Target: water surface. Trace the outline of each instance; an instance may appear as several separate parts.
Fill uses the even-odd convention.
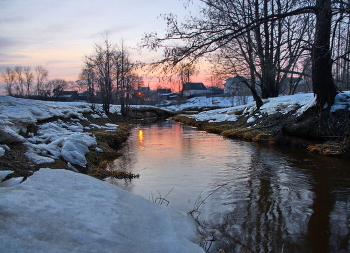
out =
[[[125,155],[114,161],[117,169],[140,174],[140,178],[129,181],[108,179],[113,183],[126,190],[142,196],[153,201],[158,201],[165,196],[171,207],[187,212],[196,208],[199,200],[208,197],[195,214],[208,231],[212,231],[215,241],[210,248],[211,253],[223,249],[227,252],[350,252],[349,224],[350,212],[350,161],[344,159],[314,155],[302,150],[286,148],[273,148],[252,143],[230,140],[170,121],[136,127],[124,148]],[[205,246],[209,248],[209,240]],[[212,238],[208,235],[207,240]]]

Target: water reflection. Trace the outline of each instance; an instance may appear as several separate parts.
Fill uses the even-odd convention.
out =
[[[144,137],[144,131],[142,130],[138,130],[138,140],[140,143],[141,145],[143,143]]]
[[[205,197],[213,193],[199,209],[200,213],[199,219],[219,238],[211,248],[212,253],[221,249],[230,252],[350,252],[349,241],[350,190],[349,169],[350,161],[334,158],[316,156],[300,150],[267,148],[250,143],[226,140],[219,136],[198,131],[189,127],[168,121],[148,126],[140,126],[136,128],[124,149],[125,155],[115,161],[115,166],[126,171],[140,174],[141,178],[130,181],[114,180],[113,183],[129,191],[148,198],[159,193],[164,197],[174,186],[174,189],[167,198],[170,202],[170,206],[187,212],[192,209],[198,196]]]
[[[307,235],[307,224],[312,212],[313,195],[308,180],[308,176],[299,173],[296,168],[290,167],[288,161],[284,158],[272,152],[267,154],[265,149],[256,149],[251,156],[251,166],[239,169],[242,171],[239,182],[235,181],[231,184],[224,187],[213,195],[213,199],[210,206],[206,204],[203,208],[208,210],[202,210],[210,217],[202,217],[206,220],[211,220],[211,226],[218,228],[220,234],[225,238],[218,243],[217,247],[225,249],[226,252],[240,252],[244,250],[249,250],[255,252],[282,252],[282,248],[287,252],[310,252],[305,249],[305,239]],[[237,172],[233,169],[234,173],[233,178],[237,178]]]

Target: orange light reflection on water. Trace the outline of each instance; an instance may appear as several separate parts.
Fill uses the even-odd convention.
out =
[[[137,136],[138,136],[138,140],[140,144],[140,148],[141,150],[144,149],[143,143],[144,139],[144,132],[143,130],[139,130]]]

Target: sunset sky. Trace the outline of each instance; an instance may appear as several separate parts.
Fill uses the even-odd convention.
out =
[[[144,49],[141,54],[135,50],[144,33],[157,32],[159,36],[165,33],[166,23],[160,14],[174,13],[181,19],[190,12],[194,14],[198,13],[198,1],[194,0],[192,5],[186,9],[183,0],[101,0],[97,1],[87,0],[0,0],[0,72],[4,71],[6,67],[13,67],[17,65],[34,67],[40,64],[49,70],[49,79],[62,78],[71,81],[77,80],[83,61],[84,56],[92,53],[94,43],[101,42],[104,34],[108,31],[110,39],[118,44],[122,39],[129,48],[134,61],[149,62],[153,59],[161,56],[161,52],[150,52]],[[3,84],[1,79],[0,95],[4,93]],[[206,80],[193,80],[203,82]]]

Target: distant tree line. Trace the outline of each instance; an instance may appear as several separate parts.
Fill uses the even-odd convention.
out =
[[[52,98],[59,97],[68,87],[81,90],[86,90],[88,94],[88,99],[94,107],[96,102],[102,103],[103,109],[108,115],[111,103],[120,103],[121,107],[121,112],[123,116],[128,116],[130,108],[130,104],[136,88],[143,85],[142,78],[135,73],[138,66],[137,62],[132,62],[128,51],[123,42],[120,45],[111,43],[107,33],[102,43],[94,45],[93,54],[85,56],[84,65],[79,76],[79,80],[75,82],[69,82],[62,79],[58,79],[48,80],[49,71],[40,65],[35,67],[33,71],[30,66],[16,66],[13,68],[7,67],[1,75],[2,80],[5,82],[5,91],[7,95],[19,97],[44,98]]]
[[[212,63],[215,74],[224,77],[240,76],[243,83],[248,86],[254,96],[258,109],[262,104],[262,98],[274,97],[280,95],[289,78],[311,79],[313,90],[317,98],[317,107],[322,108],[333,103],[337,90],[350,88],[350,6],[349,1],[309,0],[200,0],[201,4],[200,16],[191,16],[183,23],[179,23],[174,14],[164,15],[168,26],[166,35],[162,38],[157,37],[156,33],[146,34],[143,39],[142,46],[152,49],[164,48],[164,57],[159,63],[166,69],[175,67],[181,62],[195,63],[199,59],[205,57]],[[292,92],[296,89],[291,85],[288,92]]]
[[[30,66],[20,66],[18,65],[13,68],[7,67],[4,72],[2,72],[0,76],[5,83],[5,91],[7,95],[25,98],[33,97],[40,98],[48,98],[56,95],[57,96],[64,90],[73,83],[68,82],[63,79],[57,79],[49,80],[48,77],[49,71],[40,65],[36,66],[33,71]]]

